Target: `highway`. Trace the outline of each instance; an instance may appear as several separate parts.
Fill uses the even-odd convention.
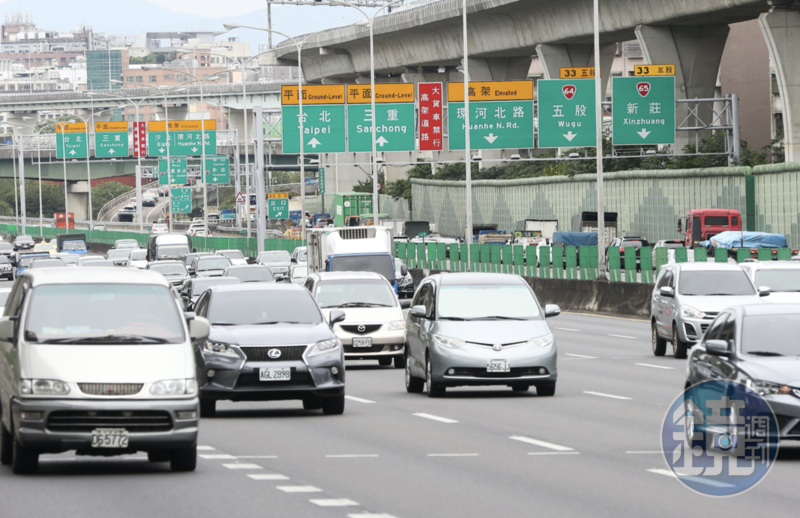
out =
[[[318,411],[303,411],[299,402],[247,403],[219,403],[216,418],[200,420],[199,464],[196,473],[171,473],[167,464],[149,464],[144,454],[114,458],[76,458],[73,452],[43,456],[36,476],[13,476],[8,466],[0,469],[4,516],[63,514],[64,509],[79,510],[82,517],[199,516],[264,516],[384,518],[559,516],[619,517],[626,516],[795,515],[800,499],[795,488],[800,470],[800,447],[785,443],[775,468],[757,488],[735,498],[713,499],[691,493],[672,477],[659,450],[660,428],[666,409],[683,388],[685,363],[669,356],[657,358],[651,354],[648,322],[588,315],[564,314],[551,320],[559,351],[559,381],[555,398],[537,398],[534,389],[521,395],[506,388],[450,389],[441,400],[404,392],[403,371],[361,361],[347,366],[347,407],[343,416],[324,416]]]
[[[159,197],[155,207],[142,207],[143,212],[145,215],[145,223],[153,223],[157,221],[159,217],[162,217],[162,211],[166,208],[169,198],[167,197]],[[111,212],[102,219],[105,221],[118,221],[117,216],[118,210],[124,206],[122,204],[118,209]]]

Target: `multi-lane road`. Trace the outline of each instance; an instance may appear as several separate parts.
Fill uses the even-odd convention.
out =
[[[153,223],[157,221],[159,217],[163,217],[162,211],[165,210],[169,201],[169,197],[159,197],[155,206],[153,207],[142,207],[142,210],[145,216],[145,223]],[[114,221],[118,221],[117,215],[118,209],[111,212],[102,219],[105,221],[111,222]],[[124,205],[120,205],[120,210]]]
[[[217,418],[201,420],[199,463],[196,473],[172,474],[166,464],[149,464],[144,454],[119,458],[76,458],[74,454],[42,455],[39,475],[15,477],[7,467],[0,469],[0,493],[4,516],[44,516],[70,509],[84,517],[195,516],[263,516],[384,518],[562,516],[698,516],[795,515],[800,504],[796,483],[800,470],[800,447],[784,443],[777,465],[760,485],[739,497],[717,500],[690,492],[671,476],[660,453],[659,434],[665,411],[684,386],[685,363],[671,357],[655,358],[650,352],[648,322],[584,315],[564,314],[552,320],[559,351],[559,380],[556,397],[540,398],[534,392],[519,394],[505,388],[451,389],[442,400],[404,392],[403,372],[360,361],[347,367],[347,408],[343,416],[323,416],[320,411],[304,412],[299,402],[261,403],[220,403]]]

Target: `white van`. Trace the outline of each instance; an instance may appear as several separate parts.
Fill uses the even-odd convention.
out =
[[[0,463],[11,464],[15,474],[36,472],[40,454],[75,451],[80,455],[117,455],[145,451],[152,462],[169,461],[174,472],[195,470],[198,426],[198,395],[192,342],[205,340],[209,332],[208,320],[183,314],[167,280],[158,273],[131,269],[86,267],[79,269],[56,268],[26,271],[18,277],[10,293],[0,325]]]

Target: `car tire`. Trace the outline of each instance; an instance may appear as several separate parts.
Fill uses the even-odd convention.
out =
[[[12,452],[11,466],[14,474],[29,474],[37,472],[38,466],[39,454],[32,450],[21,445],[18,441],[14,440],[12,443],[13,447]]]
[[[664,356],[666,352],[667,340],[661,337],[658,333],[657,329],[657,325],[654,320],[651,325],[651,330],[652,336],[651,338],[653,353],[656,356]]]
[[[392,359],[391,357],[387,357],[385,358],[380,358],[378,361],[379,365],[382,366],[390,366],[392,363]]]
[[[0,422],[0,464],[7,465],[11,463],[12,459],[12,438],[11,433],[6,430],[4,426]]]
[[[406,359],[404,355],[397,355],[399,356],[395,356],[393,360],[395,369],[404,369],[406,365]]]
[[[556,382],[541,384],[536,386],[538,396],[550,397],[555,395],[556,387]]]
[[[211,418],[215,417],[216,413],[216,400],[204,399],[200,399],[200,418]]]
[[[154,463],[167,462],[171,460],[171,455],[169,451],[161,450],[155,451],[147,452],[148,460],[149,462]]]
[[[172,450],[169,458],[171,470],[175,472],[187,472],[196,470],[197,460],[197,450],[196,446],[194,447]]]
[[[411,363],[409,357],[408,348],[404,354],[405,368],[405,385],[408,393],[422,393],[425,385],[425,380],[413,376],[411,369]]]
[[[322,408],[323,404],[321,397],[309,397],[302,400],[304,410],[318,410]]]
[[[428,397],[435,398],[444,396],[446,391],[446,387],[439,383],[434,382],[432,379],[432,368],[430,359],[430,355],[426,355],[426,377],[427,393]]]
[[[520,384],[516,384],[511,387],[514,392],[525,392],[529,391],[529,387],[528,385]]]
[[[345,395],[333,397],[327,397],[322,399],[322,410],[324,415],[339,415],[343,414],[345,407]]]
[[[674,357],[677,359],[687,359],[688,343],[680,340],[677,325],[674,321],[673,323],[673,328],[672,345]]]

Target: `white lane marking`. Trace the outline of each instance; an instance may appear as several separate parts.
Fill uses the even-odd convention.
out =
[[[208,460],[232,460],[237,458],[233,455],[225,454],[202,454],[198,457]]]
[[[533,456],[539,456],[560,455],[577,455],[581,452],[573,451],[569,451],[567,452],[529,452],[528,455]]]
[[[585,355],[576,354],[568,353],[564,353],[568,356],[569,356],[582,359],[598,359],[598,357],[589,356]]]
[[[310,502],[322,507],[330,507],[353,506],[358,506],[358,503],[348,499],[311,499]]]
[[[659,369],[670,370],[676,370],[672,367],[663,366],[650,364],[641,363],[637,363],[634,365],[640,366]]]
[[[645,356],[626,356],[624,357],[612,357],[612,359],[632,359],[641,358],[645,358]]]
[[[397,518],[392,515],[383,513],[378,514],[376,513],[359,513],[355,514],[349,514],[347,518]]]
[[[165,203],[163,204],[159,201],[154,208],[149,211],[146,217],[146,222],[149,222],[152,215],[156,210],[159,210],[159,213],[164,207]]]
[[[579,329],[567,328],[560,327],[556,327],[555,329],[567,331],[576,332],[580,332],[580,330]]]
[[[603,393],[591,391],[583,391],[584,394],[594,395],[596,396],[609,398],[621,400],[630,400],[633,399],[629,397],[619,396]]]
[[[345,399],[361,403],[370,404],[375,403],[375,401],[373,401],[353,396],[347,395],[346,394]]]
[[[337,455],[326,455],[326,458],[375,458],[380,456],[377,454],[341,454]]]
[[[608,336],[620,338],[631,339],[637,339],[637,337],[630,336],[624,335],[613,334],[609,334]]]
[[[277,489],[289,493],[303,493],[318,492],[322,492],[322,490],[313,486],[277,486]]]
[[[211,451],[215,450],[215,448],[211,446],[206,446],[200,445],[202,446],[197,446],[197,450],[200,451]]]
[[[558,451],[560,452],[573,451],[573,448],[558,445],[522,436],[509,436],[510,439],[519,441]]]
[[[267,455],[262,456],[258,456],[252,455],[254,456],[237,456],[234,458],[239,459],[275,459],[279,457],[275,456]]]
[[[477,453],[444,453],[442,454],[427,454],[428,457],[476,457],[480,455]]]
[[[648,469],[647,471],[649,472],[674,478],[679,478],[706,485],[719,488],[729,488],[736,487],[733,485],[701,477],[693,476],[679,475],[669,470],[661,469]]]
[[[223,464],[223,466],[229,469],[263,469],[262,467],[256,464],[248,463],[234,463],[230,464]]]
[[[419,417],[450,424],[454,423],[458,423],[458,421],[450,419],[429,414],[425,413],[415,413],[412,415]]]
[[[660,451],[627,451],[624,453],[629,454],[661,454],[664,452]]]
[[[272,481],[277,480],[289,480],[289,477],[279,474],[249,474],[248,477],[254,480],[268,480]]]

